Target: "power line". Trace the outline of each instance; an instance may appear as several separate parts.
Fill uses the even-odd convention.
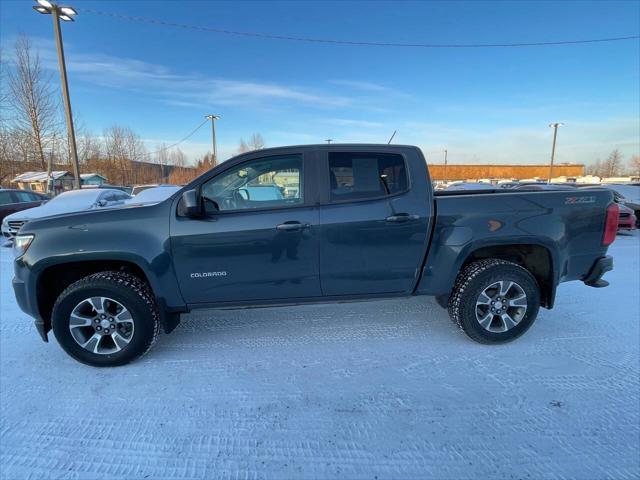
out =
[[[156,151],[151,152],[144,154],[149,156],[157,154],[170,149],[182,143],[188,139],[192,136],[206,123],[207,123],[208,119],[205,119],[205,120],[186,136],[179,141],[175,143],[168,146],[162,148]]]
[[[275,40],[354,46],[397,47],[420,48],[489,48],[514,47],[550,46],[580,44],[599,43],[640,39],[640,35],[634,35],[592,39],[533,42],[473,44],[441,44],[419,43],[400,43],[386,42],[341,40],[294,36],[230,30],[171,22],[143,17],[126,15],[98,10],[82,8],[81,12],[104,16],[135,22],[215,33],[228,35],[261,38]]]

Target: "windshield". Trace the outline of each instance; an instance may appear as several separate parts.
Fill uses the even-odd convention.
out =
[[[76,190],[62,193],[55,197],[46,204],[48,206],[54,205],[57,207],[74,206],[78,205],[89,206],[96,202],[100,195],[104,193],[105,189],[92,189],[90,190]]]
[[[174,186],[165,186],[163,187],[158,187],[146,189],[127,201],[128,204],[136,204],[158,202],[165,200],[178,191],[182,187]]]

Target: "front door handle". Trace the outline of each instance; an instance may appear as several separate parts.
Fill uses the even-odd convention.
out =
[[[287,222],[280,224],[276,226],[276,229],[282,231],[299,231],[310,227],[310,224],[303,224],[299,222],[295,221],[297,222]]]
[[[419,215],[401,214],[397,214],[387,217],[386,220],[388,222],[395,223],[399,223],[406,222],[411,220],[415,220],[419,219]]]

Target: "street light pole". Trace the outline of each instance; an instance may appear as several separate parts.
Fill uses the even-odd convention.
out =
[[[447,159],[448,151],[446,148],[444,151],[444,173],[443,178],[444,176],[443,183],[445,183],[446,185],[447,179]]]
[[[38,6],[32,7],[41,14],[51,14],[53,21],[54,35],[56,43],[58,60],[61,79],[61,84],[68,136],[69,149],[74,171],[74,187],[80,190],[81,186],[79,166],[73,120],[69,94],[66,67],[60,23],[60,19],[67,21],[73,21],[73,16],[77,15],[74,9],[66,6],[60,7],[46,0],[37,0]]]
[[[215,121],[221,117],[218,115],[210,114],[205,117],[211,121],[212,125],[212,165],[214,168],[217,164],[217,149],[216,138],[215,125]]]
[[[62,39],[58,9],[54,7],[52,10],[52,15],[58,56],[58,60],[60,72],[63,97],[68,135],[70,153],[73,166],[75,179],[74,186],[77,189],[81,189],[79,165],[73,121],[68,86],[65,60]]]
[[[555,154],[557,134],[558,128],[559,126],[563,126],[565,124],[558,122],[549,125],[549,127],[553,127],[554,129],[552,148],[551,154],[551,158],[549,170],[548,181],[547,183],[550,184],[551,182]]]

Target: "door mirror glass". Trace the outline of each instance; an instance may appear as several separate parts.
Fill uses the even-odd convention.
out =
[[[189,217],[194,218],[202,216],[203,209],[202,208],[202,204],[200,198],[196,189],[186,190],[182,195],[182,211],[185,216]]]

